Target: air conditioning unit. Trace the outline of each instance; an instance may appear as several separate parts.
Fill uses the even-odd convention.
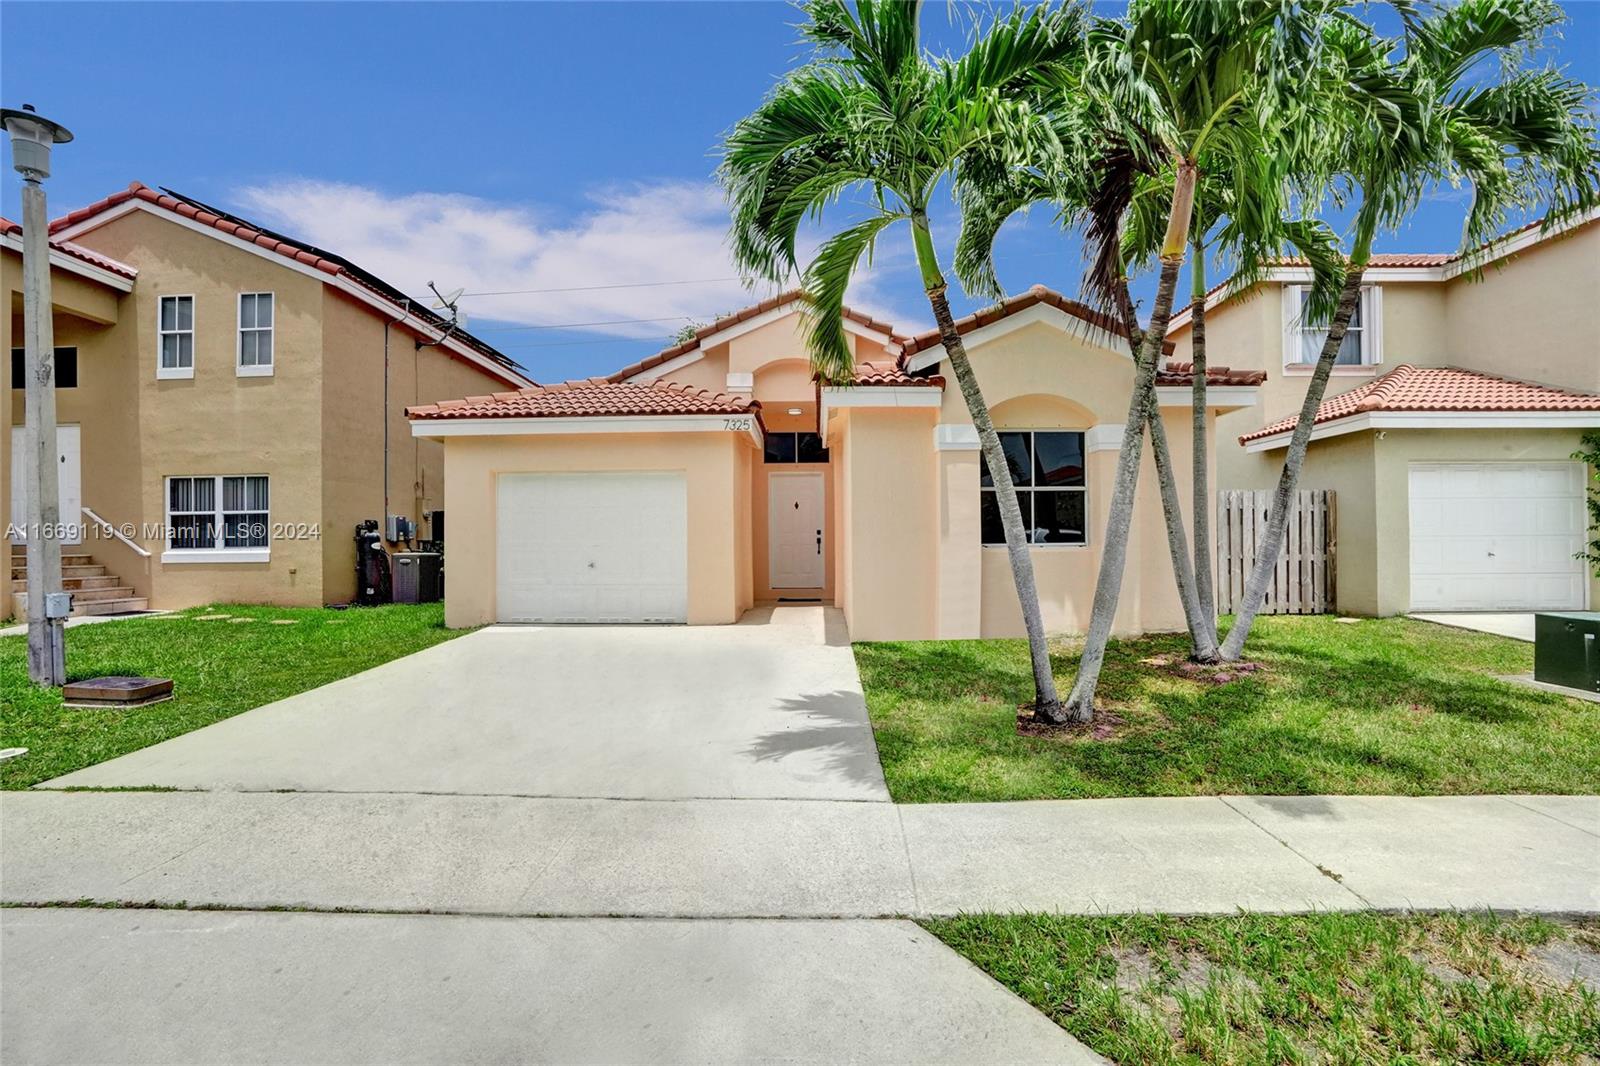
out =
[[[443,597],[442,572],[442,557],[439,553],[421,552],[398,552],[391,555],[393,571],[393,602],[414,604],[436,602]]]

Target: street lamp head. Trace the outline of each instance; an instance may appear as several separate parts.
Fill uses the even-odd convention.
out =
[[[21,109],[0,108],[0,120],[10,135],[13,155],[13,166],[26,180],[39,181],[49,176],[52,144],[70,142],[74,137],[66,128],[37,114],[31,104],[24,104]]]

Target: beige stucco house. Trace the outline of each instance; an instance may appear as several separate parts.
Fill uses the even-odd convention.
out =
[[[1584,432],[1600,426],[1600,217],[1592,214],[1551,234],[1535,223],[1496,242],[1470,261],[1452,254],[1377,255],[1368,269],[1357,321],[1339,358],[1317,417],[1300,487],[1336,492],[1337,608],[1351,614],[1388,615],[1410,611],[1584,609],[1600,604],[1600,583],[1574,555],[1586,541],[1583,497],[1588,471],[1572,457]],[[1247,292],[1220,285],[1207,299],[1207,360],[1262,372],[1261,403],[1225,413],[1218,419],[1216,485],[1221,489],[1270,489],[1276,482],[1322,337],[1299,313],[1309,271],[1287,263]],[[1188,311],[1173,319],[1171,364],[1184,365],[1191,357]]]
[[[861,314],[844,314],[857,364],[852,385],[819,387],[809,369],[804,341],[805,304],[791,292],[712,323],[687,341],[604,378],[480,395],[410,408],[413,434],[444,445],[445,506],[452,520],[448,624],[572,621],[730,623],[756,603],[800,599],[839,605],[856,640],[1018,636],[1021,618],[991,492],[986,490],[975,431],[958,390],[947,384],[946,354],[935,333],[909,338]],[[1039,288],[958,323],[1018,482],[1046,624],[1053,631],[1080,631],[1087,623],[1133,372],[1126,342],[1112,324],[1071,300]],[[1121,633],[1182,628],[1153,475],[1146,470],[1133,518],[1131,554],[1116,626]],[[1168,372],[1159,379],[1161,407],[1180,469],[1189,466],[1190,379]],[[1253,405],[1261,375],[1222,371],[1213,376],[1213,417]]]
[[[432,539],[431,515],[444,507],[440,445],[409,434],[403,408],[425,400],[532,384],[509,359],[338,255],[283,237],[188,198],[135,185],[50,224],[63,521],[82,526],[65,550],[67,583],[82,610],[106,612],[230,601],[309,605],[349,601],[355,592],[353,532],[358,521],[398,514],[419,525],[419,539]],[[0,617],[18,607],[12,592],[25,588],[17,542],[22,510],[15,441],[25,419],[21,374],[21,229],[0,220],[1,348],[13,353],[0,383],[0,527],[7,528],[13,565],[0,570]]]

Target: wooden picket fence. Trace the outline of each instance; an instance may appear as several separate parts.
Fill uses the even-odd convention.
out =
[[[1261,609],[1263,614],[1312,614],[1333,612],[1336,604],[1336,494],[1330,490],[1297,490],[1285,532],[1285,542]],[[1242,602],[1246,583],[1266,531],[1271,496],[1270,490],[1221,491],[1217,516],[1218,608],[1221,613],[1232,613]]]

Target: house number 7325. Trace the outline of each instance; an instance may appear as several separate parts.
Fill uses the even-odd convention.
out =
[[[752,428],[753,420],[749,418],[732,418],[728,419],[724,419],[724,428],[728,431],[748,431]]]

